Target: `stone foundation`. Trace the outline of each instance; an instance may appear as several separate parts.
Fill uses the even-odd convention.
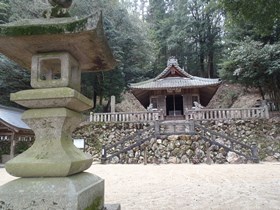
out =
[[[244,159],[232,153],[227,153],[223,148],[207,143],[198,136],[179,135],[172,135],[170,136],[162,136],[158,139],[151,137],[144,145],[135,148],[119,156],[112,159],[111,163],[132,163],[130,164],[144,163],[144,152],[146,146],[147,156],[147,163],[204,163],[207,159],[207,147],[210,150],[209,155],[213,163],[221,164],[222,163],[240,163],[244,162]],[[237,139],[250,146],[254,142],[256,142],[259,150],[259,158],[263,161],[280,161],[280,122],[276,120],[271,119],[269,120],[240,120],[220,122],[203,122],[202,124],[214,131],[223,133],[232,136]],[[85,151],[93,155],[94,161],[100,161],[101,147],[103,143],[107,145],[113,144],[125,137],[131,135],[140,130],[148,126],[147,124],[139,124],[120,123],[116,124],[89,124],[79,128],[79,129],[74,132],[75,138],[83,138],[89,143]],[[130,143],[135,142],[135,139],[130,141]],[[218,141],[222,141],[221,139],[217,139]]]
[[[89,209],[87,210],[94,209],[99,210],[103,209],[104,201],[104,180],[95,175],[83,172],[73,176],[54,178],[21,178],[10,182],[0,187],[0,209],[7,210],[21,210],[26,209],[30,210],[49,209],[82,210]]]

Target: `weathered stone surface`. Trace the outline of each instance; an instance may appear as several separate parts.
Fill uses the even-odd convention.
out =
[[[170,137],[169,135],[167,139],[171,141],[174,141],[178,139],[178,135],[170,135]]]
[[[263,160],[271,162],[277,162],[278,161],[276,157],[272,156],[268,156]]]
[[[104,201],[104,180],[95,175],[83,172],[76,175],[66,177],[54,178],[21,178],[10,182],[0,187],[0,209],[7,210],[9,209],[14,210],[22,210],[26,209],[31,210],[59,209],[72,210],[94,209],[99,210],[103,209]]]
[[[275,153],[273,156],[278,160],[280,161],[280,153]]]
[[[195,155],[200,159],[204,157],[205,155],[204,151],[198,148],[196,148],[195,151]]]
[[[81,72],[78,61],[68,52],[54,52],[52,53],[40,53],[32,56],[31,77],[31,86],[34,88],[50,88],[65,87],[69,87],[74,89],[80,92],[81,88]]]
[[[231,152],[229,151],[226,158],[228,162],[232,164],[236,164],[245,163],[244,157],[240,156],[237,154],[233,152]]]
[[[168,159],[167,163],[173,163],[174,164],[178,162],[176,157],[172,156]]]
[[[119,159],[117,156],[114,156],[111,161],[111,163],[116,164],[117,162],[118,164],[120,160]]]
[[[1,25],[0,30],[0,52],[24,67],[30,70],[32,57],[39,52],[43,53],[56,52],[68,52],[79,61],[81,71],[109,70],[115,68],[116,62],[108,45],[103,31],[102,18],[98,9],[95,14],[82,19],[70,18],[37,19],[27,20],[22,20],[18,22]]]
[[[175,149],[175,145],[172,139],[171,141],[168,145],[167,148],[170,152],[171,151]]]
[[[6,163],[5,167],[8,173],[14,176],[21,177],[51,177],[66,176],[81,172],[85,170],[91,166],[92,162],[91,156],[84,153],[75,147],[72,141],[71,134],[72,132],[80,122],[81,118],[81,114],[65,108],[52,108],[48,109],[32,109],[23,113],[23,120],[34,130],[36,139],[32,147],[23,153]]]
[[[104,209],[105,210],[121,210],[121,208],[120,204],[105,204]]]
[[[191,136],[189,135],[183,135],[179,136],[179,139],[182,140],[186,141],[191,139]]]
[[[30,108],[46,108],[57,107],[55,108],[64,107],[76,111],[84,111],[92,107],[92,100],[89,99],[75,90],[71,88],[65,87],[59,88],[37,89],[25,90],[21,91],[11,94],[11,100],[23,106]]]
[[[183,155],[181,158],[181,163],[189,163],[189,159],[187,155]]]
[[[279,121],[274,121],[270,123],[269,127],[261,120],[256,120],[252,121],[242,121],[242,125],[237,125],[235,121],[223,123],[220,123],[224,125],[218,128],[223,130],[215,130],[215,122],[204,122],[207,127],[218,132],[221,132],[232,137],[235,133],[238,139],[244,143],[251,145],[251,142],[257,142],[258,147],[261,160],[273,161],[276,160],[280,161],[279,149],[280,142],[279,129]],[[212,144],[201,139],[199,135],[189,136],[190,141],[184,140],[184,135],[179,136],[179,140],[172,141],[168,140],[166,135],[157,138],[162,140],[161,145],[151,136],[151,140],[148,140],[145,144],[147,148],[147,162],[151,164],[156,156],[158,163],[165,163],[172,156],[176,156],[183,164],[186,160],[189,164],[195,155],[194,153],[196,148],[200,149],[205,153],[209,147],[210,153],[210,157],[215,164],[224,164],[228,163],[226,158],[228,150],[217,145]],[[135,127],[126,128],[126,126],[118,124],[106,124],[107,130],[103,129],[103,125],[91,124],[88,128],[77,131],[79,138],[83,136],[84,131],[91,130],[90,135],[85,137],[90,141],[90,139],[96,139],[100,138],[103,143],[109,145],[113,144],[120,140],[123,137],[128,137],[130,133],[134,132]],[[241,138],[237,135],[240,131],[250,129],[252,132],[252,137]],[[251,151],[249,149],[245,150],[235,144],[233,148],[240,152],[244,152],[247,155],[251,155]],[[120,159],[122,163],[127,163],[128,155],[124,154]],[[263,133],[262,129],[255,129],[255,126],[266,126],[267,133]],[[201,163],[206,162],[205,154],[203,157],[196,162]],[[265,159],[268,155],[267,151],[273,152],[273,158],[269,158]],[[114,131],[114,138],[109,138],[112,128],[116,128]],[[225,145],[231,146],[229,141],[223,141]],[[271,131],[276,134],[273,136],[268,136]],[[135,143],[136,139],[131,139],[129,143]],[[99,158],[99,154],[93,153],[95,158]],[[239,163],[246,163],[242,157]],[[90,151],[94,148],[88,146],[87,150]],[[175,144],[174,146],[168,146],[171,142]],[[143,148],[140,148],[142,154]],[[180,141],[180,146],[177,145]],[[239,128],[244,125],[245,127]]]

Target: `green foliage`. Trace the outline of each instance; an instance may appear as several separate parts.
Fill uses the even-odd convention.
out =
[[[35,0],[37,1],[31,0],[23,0],[25,1],[19,0],[10,0],[9,3],[11,7],[11,14],[10,21],[15,21],[21,19],[26,19],[41,18],[44,12],[51,9],[51,5],[47,2],[49,1],[41,0]]]
[[[150,70],[149,66],[152,62],[153,56],[151,49],[151,43],[148,39],[148,35],[147,25],[136,17],[129,14],[125,8],[116,0],[105,0],[103,1],[89,0],[74,1],[69,11],[72,16],[82,17],[90,14],[95,13],[96,9],[101,7],[103,11],[103,16],[105,32],[114,55],[118,62],[118,66],[113,71],[87,74],[82,77],[83,81],[82,86],[83,93],[90,97],[94,98],[98,96],[100,100],[98,104],[102,105],[103,99],[109,99],[111,95],[115,95],[119,101],[120,95],[130,82],[136,82],[146,78],[147,71],[144,69]],[[29,19],[38,18],[42,17],[43,12],[51,8],[47,1],[43,0],[36,1],[30,0],[23,1],[19,0],[11,0],[9,3],[12,9],[12,15],[10,20]]]
[[[224,79],[250,86],[258,87],[264,94],[269,93],[272,98],[279,101],[279,66],[280,16],[278,10],[280,6],[280,1],[276,0],[269,1],[263,0],[252,1],[244,0],[229,1],[225,0],[148,0],[82,0],[74,1],[69,11],[72,16],[82,17],[93,13],[102,6],[104,27],[109,44],[118,63],[117,67],[113,71],[83,74],[82,79],[82,92],[93,99],[99,111],[104,111],[104,98],[108,101],[111,95],[115,95],[119,101],[121,92],[126,89],[129,83],[142,81],[155,76],[164,69],[169,56],[176,56],[179,60],[180,66],[188,69],[191,74],[212,77],[217,75],[218,64],[224,55],[224,59],[220,67],[219,74]],[[51,8],[47,0],[0,0],[0,21],[4,22],[28,18],[37,18],[42,17],[42,13]],[[0,70],[1,102],[8,104],[9,93],[28,88],[29,76],[27,71],[23,71],[20,67],[0,55]],[[99,101],[95,101],[98,95]]]
[[[9,4],[8,0],[0,0],[0,24],[7,23],[11,14],[11,8]]]
[[[269,0],[271,1],[263,0],[236,0],[232,1],[226,0],[220,0],[221,4],[226,11],[229,22],[240,24],[246,23],[252,25],[254,30],[259,34],[263,35],[268,35],[272,33],[275,28],[275,23],[279,22],[280,16],[279,10],[280,6],[280,0]]]
[[[118,101],[120,99],[120,95],[128,85],[130,82],[137,82],[145,79],[147,72],[144,70],[148,69],[153,57],[150,46],[151,44],[147,38],[147,25],[134,16],[129,14],[125,8],[117,1],[111,1],[107,0],[102,2],[104,20],[104,29],[115,58],[118,62],[118,66],[114,70],[106,72],[101,72],[89,74],[84,79],[84,84],[86,84],[87,94],[90,95],[99,97],[99,105],[103,105],[103,99],[109,100],[111,95],[115,95]],[[93,88],[88,88],[90,86]]]
[[[222,68],[220,72],[220,76],[224,79],[230,80],[248,86],[256,87],[260,89],[261,93],[267,94],[279,104],[280,104],[280,62],[280,42],[272,45],[250,40],[251,39],[247,39],[242,42],[238,42],[235,47],[231,51],[229,57],[221,64]]]
[[[155,0],[150,2],[150,12],[147,19],[151,26],[152,40],[155,42],[156,60],[154,67],[156,73],[162,71],[169,56],[175,56],[178,58],[181,65],[187,68],[190,73],[197,75],[212,77],[216,76],[217,67],[217,63],[220,58],[221,49],[220,44],[223,19],[222,14],[218,6],[217,1],[213,0],[183,0],[171,1]]]
[[[10,141],[1,141],[0,144],[0,156],[4,154],[10,154],[10,145],[11,147]]]
[[[270,1],[260,0],[252,2],[252,1],[239,0],[233,1],[220,0],[221,4],[225,10],[226,14],[226,36],[224,47],[228,49],[225,53],[225,59],[221,65],[221,67],[219,74],[224,79],[240,83],[246,86],[251,86],[259,88],[260,92],[263,96],[263,98],[270,98],[280,105],[279,84],[280,79],[279,74],[279,52],[280,30],[279,14],[278,9],[280,6],[280,2],[275,0]]]
[[[71,16],[86,16],[91,14],[97,10],[99,8],[100,10],[100,1],[98,0],[80,0],[78,1],[73,1],[72,6],[70,8],[70,12]]]
[[[165,1],[163,0],[150,0],[149,3],[148,14],[146,19],[149,24],[150,34],[151,39],[154,43],[153,48],[155,55],[155,61],[154,61],[152,70],[149,74],[150,77],[153,77],[160,73],[166,66],[167,58],[172,55],[168,52],[167,40],[171,33],[170,29],[171,23],[170,13],[168,12],[167,11],[167,5]]]
[[[29,148],[30,148],[34,141],[18,141],[17,139],[15,149],[15,154],[19,154],[25,151]],[[9,155],[10,153],[11,142],[7,140],[5,141],[1,140],[3,141],[0,141],[0,158],[1,160],[1,155],[5,154]]]
[[[25,70],[15,63],[9,60],[4,56],[0,54],[0,104],[7,105],[14,105],[14,103],[10,102],[9,98],[10,94],[21,90],[28,89],[30,88],[30,74],[31,73],[26,70]]]
[[[22,153],[31,147],[34,142],[35,141],[17,141],[15,149],[15,154],[19,154]]]

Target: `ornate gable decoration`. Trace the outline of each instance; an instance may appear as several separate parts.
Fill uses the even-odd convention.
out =
[[[182,69],[180,67],[178,63],[178,60],[173,56],[169,58],[167,62],[167,66],[164,71],[157,76],[154,80],[157,80],[162,79],[168,77],[181,77],[192,78],[192,76],[190,75]]]

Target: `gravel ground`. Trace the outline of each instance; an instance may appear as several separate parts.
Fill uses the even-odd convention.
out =
[[[246,209],[250,210],[261,209],[280,209],[280,162],[273,163],[248,164],[230,165],[208,165],[202,164],[198,165],[186,164],[150,165],[107,165],[93,164],[87,172],[93,173],[105,179],[105,203],[120,203],[122,210],[160,210],[219,209],[239,209]],[[16,178],[7,174],[4,168],[0,168],[0,185]]]

